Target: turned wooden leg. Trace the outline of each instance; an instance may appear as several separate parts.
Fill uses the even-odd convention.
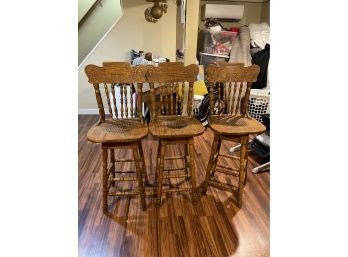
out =
[[[216,158],[213,159],[212,169],[211,170],[210,177],[213,177],[215,174],[218,157],[217,154],[219,154],[220,149],[222,141],[222,139],[218,138],[218,140],[216,150],[214,156],[216,155]]]
[[[189,148],[190,166],[191,176],[192,194],[192,203],[195,204],[197,203],[198,199],[197,200],[196,179],[195,169],[194,154],[194,140],[195,139],[191,138],[189,140]]]
[[[189,167],[190,163],[189,154],[189,144],[185,144],[184,146],[185,154],[184,152],[185,156],[184,160],[185,162],[185,174],[188,175],[189,173]],[[190,180],[190,177],[186,177],[186,181]]]
[[[246,144],[245,159],[245,173],[244,186],[246,185],[247,181],[247,176],[248,172],[247,174],[248,168],[248,155],[249,151],[248,150],[249,144]]]
[[[158,183],[158,174],[160,159],[161,142],[161,141],[159,138],[157,151],[156,162],[155,176],[155,180],[154,184],[157,185]]]
[[[112,167],[111,166],[111,171],[112,175],[111,173],[113,180],[115,177],[116,169],[115,162],[115,158],[114,149],[112,148],[110,148],[110,160]],[[113,186],[115,186],[115,181],[112,181],[111,184]]]
[[[159,165],[157,169],[158,173],[157,190],[156,207],[160,207],[161,203],[162,186],[163,180],[164,161],[165,149],[166,145],[166,141],[160,139],[160,146],[159,144],[160,150],[160,156]]]
[[[135,162],[136,171],[136,175],[138,183],[138,185],[141,201],[142,208],[145,212],[146,208],[145,193],[143,184],[142,171],[141,166],[141,162],[138,154],[137,145],[133,145],[132,149],[133,151],[133,155]]]
[[[149,184],[147,171],[145,161],[144,154],[142,149],[142,145],[141,141],[138,142],[138,146],[140,157],[140,159],[142,163],[142,179],[144,175],[145,178],[145,185],[148,186]]]
[[[202,194],[206,194],[207,189],[208,185],[208,181],[209,181],[213,164],[214,159],[214,155],[215,155],[218,144],[218,135],[214,133],[214,137],[213,142],[211,149],[211,151],[207,168],[206,172],[205,179],[201,186],[201,192]]]
[[[247,137],[242,137],[241,140],[240,160],[239,178],[238,193],[238,206],[241,207],[242,205],[242,197],[244,186],[245,175],[247,159],[246,158],[246,153],[247,149],[248,139]]]
[[[102,146],[102,168],[103,166],[102,175],[102,184],[103,188],[102,203],[103,213],[106,214],[108,210],[107,203],[108,188],[107,187],[107,169],[108,155],[108,151],[107,147]]]
[[[158,175],[157,188],[156,207],[160,207],[161,206],[162,188],[163,179],[164,161],[164,157],[166,145],[166,141],[160,139],[160,145],[159,143],[160,148],[160,152],[159,154],[160,158],[159,161],[159,165],[157,169]]]

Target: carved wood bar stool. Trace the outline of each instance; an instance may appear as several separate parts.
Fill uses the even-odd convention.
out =
[[[104,214],[109,214],[108,207],[109,203],[108,198],[112,196],[123,196],[140,195],[141,201],[142,209],[146,210],[144,182],[147,183],[147,176],[144,157],[142,149],[141,141],[148,133],[148,126],[143,122],[142,113],[142,84],[145,80],[146,69],[144,66],[132,67],[127,63],[114,63],[100,67],[93,65],[86,65],[85,72],[89,81],[94,86],[99,112],[99,122],[88,131],[87,137],[90,142],[101,144],[103,169],[102,175],[103,197],[103,210]],[[123,149],[131,149],[134,159],[115,159],[115,149]],[[116,170],[116,163],[134,163],[135,171],[123,170]],[[119,187],[119,182],[126,182],[130,184],[133,181],[137,183],[136,189],[121,190]],[[137,100],[136,103],[133,94],[135,83],[138,89]],[[105,115],[104,107],[104,103],[110,113]]]
[[[196,204],[197,199],[195,166],[194,161],[194,136],[202,134],[205,130],[204,126],[197,120],[192,117],[192,109],[193,85],[197,78],[198,70],[198,65],[191,65],[184,67],[183,63],[165,63],[157,67],[152,67],[147,70],[146,79],[150,86],[151,104],[151,120],[149,124],[149,130],[151,134],[159,139],[159,143],[157,159],[157,169],[156,173],[157,193],[156,206],[159,207],[161,203],[161,194],[167,192],[172,192],[191,191],[192,198],[192,202]],[[166,147],[171,144],[183,144],[184,148],[185,156],[179,156],[165,157]],[[163,179],[181,179],[186,184],[185,180],[192,182],[187,186],[177,183],[174,187],[163,189]],[[183,158],[185,167],[172,169],[165,169],[165,162],[171,161]],[[183,103],[185,82],[188,87],[188,97],[187,104]],[[156,89],[159,93],[156,98],[155,87],[155,82],[158,86]]]
[[[256,120],[248,116],[247,106],[252,82],[256,81],[260,68],[256,64],[245,68],[243,64],[211,65],[207,67],[207,76],[210,100],[210,115],[208,119],[209,126],[214,132],[214,137],[209,160],[204,181],[201,185],[201,193],[205,194],[209,186],[228,191],[233,193],[237,193],[237,203],[240,208],[242,204],[242,198],[243,188],[246,182],[247,166],[247,149],[249,141],[249,134],[258,134],[264,132],[266,129],[264,125]],[[226,140],[236,142],[241,144],[240,156],[225,155],[219,153],[222,140]],[[228,168],[222,165],[218,164],[218,157],[233,159],[238,159],[240,165],[239,169]],[[238,182],[236,185],[224,183],[214,178],[215,172],[238,178]],[[218,97],[214,99],[214,87]]]

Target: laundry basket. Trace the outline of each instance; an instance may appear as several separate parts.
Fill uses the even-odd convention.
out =
[[[263,121],[262,116],[263,114],[270,113],[270,91],[266,89],[251,89],[250,96],[248,103],[248,112],[250,116],[261,122]]]

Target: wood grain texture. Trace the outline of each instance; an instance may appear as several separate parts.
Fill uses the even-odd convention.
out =
[[[159,209],[155,208],[156,198],[148,196],[146,200],[148,208],[146,212],[142,211],[140,197],[125,197],[115,200],[114,217],[110,218],[104,215],[102,211],[102,161],[99,145],[87,142],[86,132],[98,120],[98,116],[79,116],[79,138],[78,147],[79,159],[78,163],[79,169],[78,215],[79,219],[79,257],[89,257],[93,256],[104,257],[165,257],[169,256],[192,257],[210,256],[219,257],[264,257],[269,256],[269,173],[252,174],[251,169],[265,161],[249,152],[248,173],[248,184],[244,187],[243,198],[243,206],[240,210],[234,203],[236,199],[234,194],[213,188],[209,188],[206,196],[201,197],[196,206],[192,205],[189,192],[178,194],[163,195],[162,204]],[[214,133],[209,129],[194,139],[196,176],[197,184],[201,183],[204,179]],[[156,156],[159,141],[149,134],[142,142],[150,184],[155,180]],[[184,148],[180,146],[170,145],[167,149],[169,156],[178,156],[184,154]],[[117,159],[132,159],[132,150],[121,149],[114,153]],[[239,160],[229,158],[219,158],[219,164],[225,166],[239,167]],[[223,141],[221,145],[221,154],[229,155],[228,149],[237,143]],[[165,162],[165,168],[175,168],[183,166],[183,160],[179,159],[172,162]],[[117,164],[116,169],[134,169],[134,163],[124,162]],[[219,179],[232,183],[238,183],[238,179],[217,174]],[[176,179],[164,179],[164,183],[176,183]],[[130,182],[125,185],[130,188],[134,187],[134,183]]]
[[[240,114],[247,115],[247,103],[249,98],[252,82],[256,82],[260,69],[256,64],[245,68],[243,64],[235,63],[229,63],[221,65],[210,64],[207,69],[207,74],[208,88],[212,89],[217,86],[218,88],[218,99],[222,102],[223,106],[223,110],[222,114],[232,115],[236,115]],[[210,111],[211,115],[214,115],[214,101],[210,101]]]
[[[237,135],[256,134],[262,133],[266,130],[265,126],[254,118],[248,118],[243,116],[245,115],[228,116],[222,115],[224,116],[212,116],[208,117],[209,126],[216,132],[223,135],[229,135],[233,136]]]
[[[117,63],[114,63],[104,63],[104,66],[100,67],[92,64],[87,65],[85,68],[85,72],[88,78],[89,83],[93,84],[110,83],[128,83],[132,82],[137,83],[141,83],[145,82],[145,74],[148,66],[140,66],[130,67],[130,64],[121,62]]]
[[[137,88],[141,87],[146,78],[145,76],[148,66],[140,66],[130,67],[130,64],[125,62],[105,62],[102,67],[90,64],[85,67],[85,72],[89,82],[94,86],[100,117],[100,123],[105,121],[104,105],[103,101],[103,97],[107,105],[111,119],[115,118],[118,119],[118,112],[116,104],[116,98],[115,85],[119,94],[120,102],[120,118],[133,118],[133,117],[142,121],[142,115],[138,115],[142,113],[142,103],[138,101],[133,104],[133,95],[135,84],[138,84]],[[100,85],[104,87],[105,94],[101,94]],[[142,89],[138,93],[141,99]],[[112,111],[111,100],[112,100],[114,111]],[[128,97],[130,95],[130,101],[128,104]],[[110,99],[110,92],[112,95],[112,99]],[[133,113],[136,109],[138,113]]]
[[[249,82],[255,82],[259,73],[260,69],[260,67],[256,65],[245,67],[241,64],[232,64],[220,65],[210,64],[207,69],[207,78],[208,82],[242,82],[240,81]]]
[[[263,124],[254,119],[249,117],[247,113],[247,103],[250,95],[251,83],[256,80],[260,70],[260,67],[256,65],[246,67],[242,64],[236,63],[222,65],[214,64],[209,65],[207,69],[207,79],[209,83],[210,111],[211,115],[207,118],[209,126],[215,133],[209,159],[204,182],[200,186],[200,194],[205,195],[209,186],[224,190],[231,192],[237,192],[237,206],[242,207],[242,196],[247,177],[246,170],[248,158],[247,152],[248,139],[250,134],[258,134],[263,132],[267,129]],[[235,169],[227,166],[222,169],[218,163],[219,151],[220,146],[223,140],[234,141],[241,143],[241,149],[239,152],[239,162],[238,173],[235,173]],[[227,108],[220,108],[224,111],[215,113],[214,108],[215,105],[213,88],[218,86],[218,100],[221,101],[221,93],[225,94],[222,96],[223,105]],[[217,173],[223,174],[229,177],[238,177],[238,184],[229,183],[225,183],[217,178]],[[243,97],[242,95],[243,90],[245,92]],[[233,91],[230,90],[232,85]]]
[[[176,138],[181,139],[179,138],[194,136],[202,134],[205,130],[205,127],[197,120],[192,118],[179,116],[181,117],[163,117],[157,118],[157,120],[153,122],[150,122],[149,126],[149,130],[152,135],[157,137],[164,138]]]
[[[183,92],[184,84],[188,83],[188,101],[186,109],[186,113],[191,117],[193,92],[193,83],[196,81],[199,70],[198,66],[193,64],[185,66],[181,63],[164,63],[156,67],[151,67],[147,66],[146,79],[150,86],[151,101],[150,104],[152,107],[151,116],[153,121],[159,116],[174,115],[183,114],[183,109],[181,104],[183,101]],[[177,91],[175,94],[169,87],[176,83]],[[176,109],[176,113],[171,112],[175,103]],[[159,85],[155,89],[155,84]],[[178,94],[180,90],[181,94]]]
[[[122,119],[118,120],[107,120],[103,123],[97,126],[92,126],[88,132],[87,135],[88,140],[95,143],[102,143],[123,142],[128,142],[135,141],[139,140],[147,135],[148,131],[147,125],[142,123],[137,120],[133,119]]]
[[[192,203],[196,203],[197,198],[196,187],[196,179],[194,162],[193,137],[201,134],[205,131],[205,127],[197,120],[192,117],[191,113],[192,109],[193,85],[196,80],[199,70],[197,65],[193,65],[184,66],[182,63],[162,64],[158,67],[148,68],[146,75],[146,80],[150,83],[151,105],[154,106],[160,105],[160,113],[156,107],[151,114],[151,120],[149,124],[149,130],[152,135],[159,138],[161,146],[159,153],[159,168],[157,168],[158,175],[157,188],[157,195],[156,206],[160,208],[162,193],[167,192],[174,192],[191,191],[191,196]],[[164,161],[167,144],[175,144],[183,144],[185,149],[189,144],[189,149],[185,153],[184,157],[189,159],[187,166],[190,172],[188,177],[188,170],[184,168],[184,172],[174,175],[169,174],[164,177]],[[182,116],[182,113],[172,113],[173,106],[174,102],[182,102],[182,96],[175,94],[169,88],[172,83],[188,83],[188,92],[187,115]],[[183,186],[178,184],[174,187],[165,190],[161,190],[163,185],[162,180],[167,177],[176,178],[185,178],[190,182],[189,186]],[[156,103],[156,98],[154,88],[154,83],[159,83],[160,90],[159,103]],[[183,110],[180,105],[181,112]]]
[[[164,64],[157,67],[150,66],[146,66],[147,71],[146,74],[146,81],[149,82],[167,83],[170,82],[174,83],[175,82],[192,82],[196,81],[199,70],[198,66],[193,64],[187,66],[183,66],[182,63],[167,63],[169,64]]]
[[[147,177],[144,162],[143,152],[141,148],[140,140],[148,134],[148,126],[143,121],[142,114],[142,103],[138,101],[133,102],[133,89],[136,83],[140,89],[138,93],[140,101],[142,92],[141,88],[145,78],[146,67],[140,66],[131,68],[129,64],[120,62],[109,63],[104,63],[102,67],[90,64],[85,67],[85,72],[90,83],[94,86],[99,112],[99,122],[95,125],[91,127],[87,133],[87,139],[91,142],[101,144],[102,150],[102,168],[103,203],[102,207],[103,213],[108,216],[113,215],[109,210],[109,205],[113,205],[118,196],[140,195],[142,210],[146,210],[146,204],[144,186],[144,177],[147,184]],[[124,159],[115,158],[116,150],[127,149],[133,152],[132,158]],[[117,170],[115,165],[126,161],[135,163],[135,170],[123,169]],[[100,85],[104,86],[104,100],[106,99],[110,117],[106,119],[104,109],[102,95],[100,91]],[[117,115],[115,85],[120,91],[120,119]],[[138,185],[133,188],[127,188],[125,184],[131,181],[136,181]],[[114,109],[113,113],[111,104],[110,93],[111,91]],[[129,104],[128,103],[128,92],[131,94]],[[137,115],[134,115],[134,108],[138,110]],[[133,108],[133,103],[137,106]]]

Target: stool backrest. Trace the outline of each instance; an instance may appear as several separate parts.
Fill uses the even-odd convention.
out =
[[[209,92],[210,106],[210,115],[226,115],[235,116],[241,114],[246,116],[247,114],[248,101],[250,94],[252,83],[256,81],[260,70],[260,67],[256,65],[245,67],[240,63],[231,63],[220,65],[210,64],[207,69],[207,76]],[[218,105],[216,108],[215,103],[217,99]],[[215,111],[217,107],[219,111]],[[213,92],[215,87],[215,93]]]
[[[157,67],[148,67],[146,75],[146,80],[149,84],[151,97],[151,120],[155,120],[161,116],[177,116],[182,115],[185,110],[188,116],[192,116],[192,109],[193,87],[194,83],[197,79],[199,69],[197,65],[192,64],[185,67],[183,63],[170,62],[161,64]],[[188,84],[188,98],[186,108],[183,103],[184,97],[184,93],[185,84]]]
[[[104,108],[104,105],[107,106],[108,114],[112,120],[123,119],[138,119],[143,120],[142,115],[142,85],[145,81],[146,67],[142,66],[131,67],[128,62],[119,62],[117,63],[104,63],[102,67],[90,64],[85,67],[85,72],[90,83],[94,86],[96,98],[98,106],[100,119],[99,122],[105,122],[106,116]],[[136,87],[138,89],[136,101],[134,95]]]

